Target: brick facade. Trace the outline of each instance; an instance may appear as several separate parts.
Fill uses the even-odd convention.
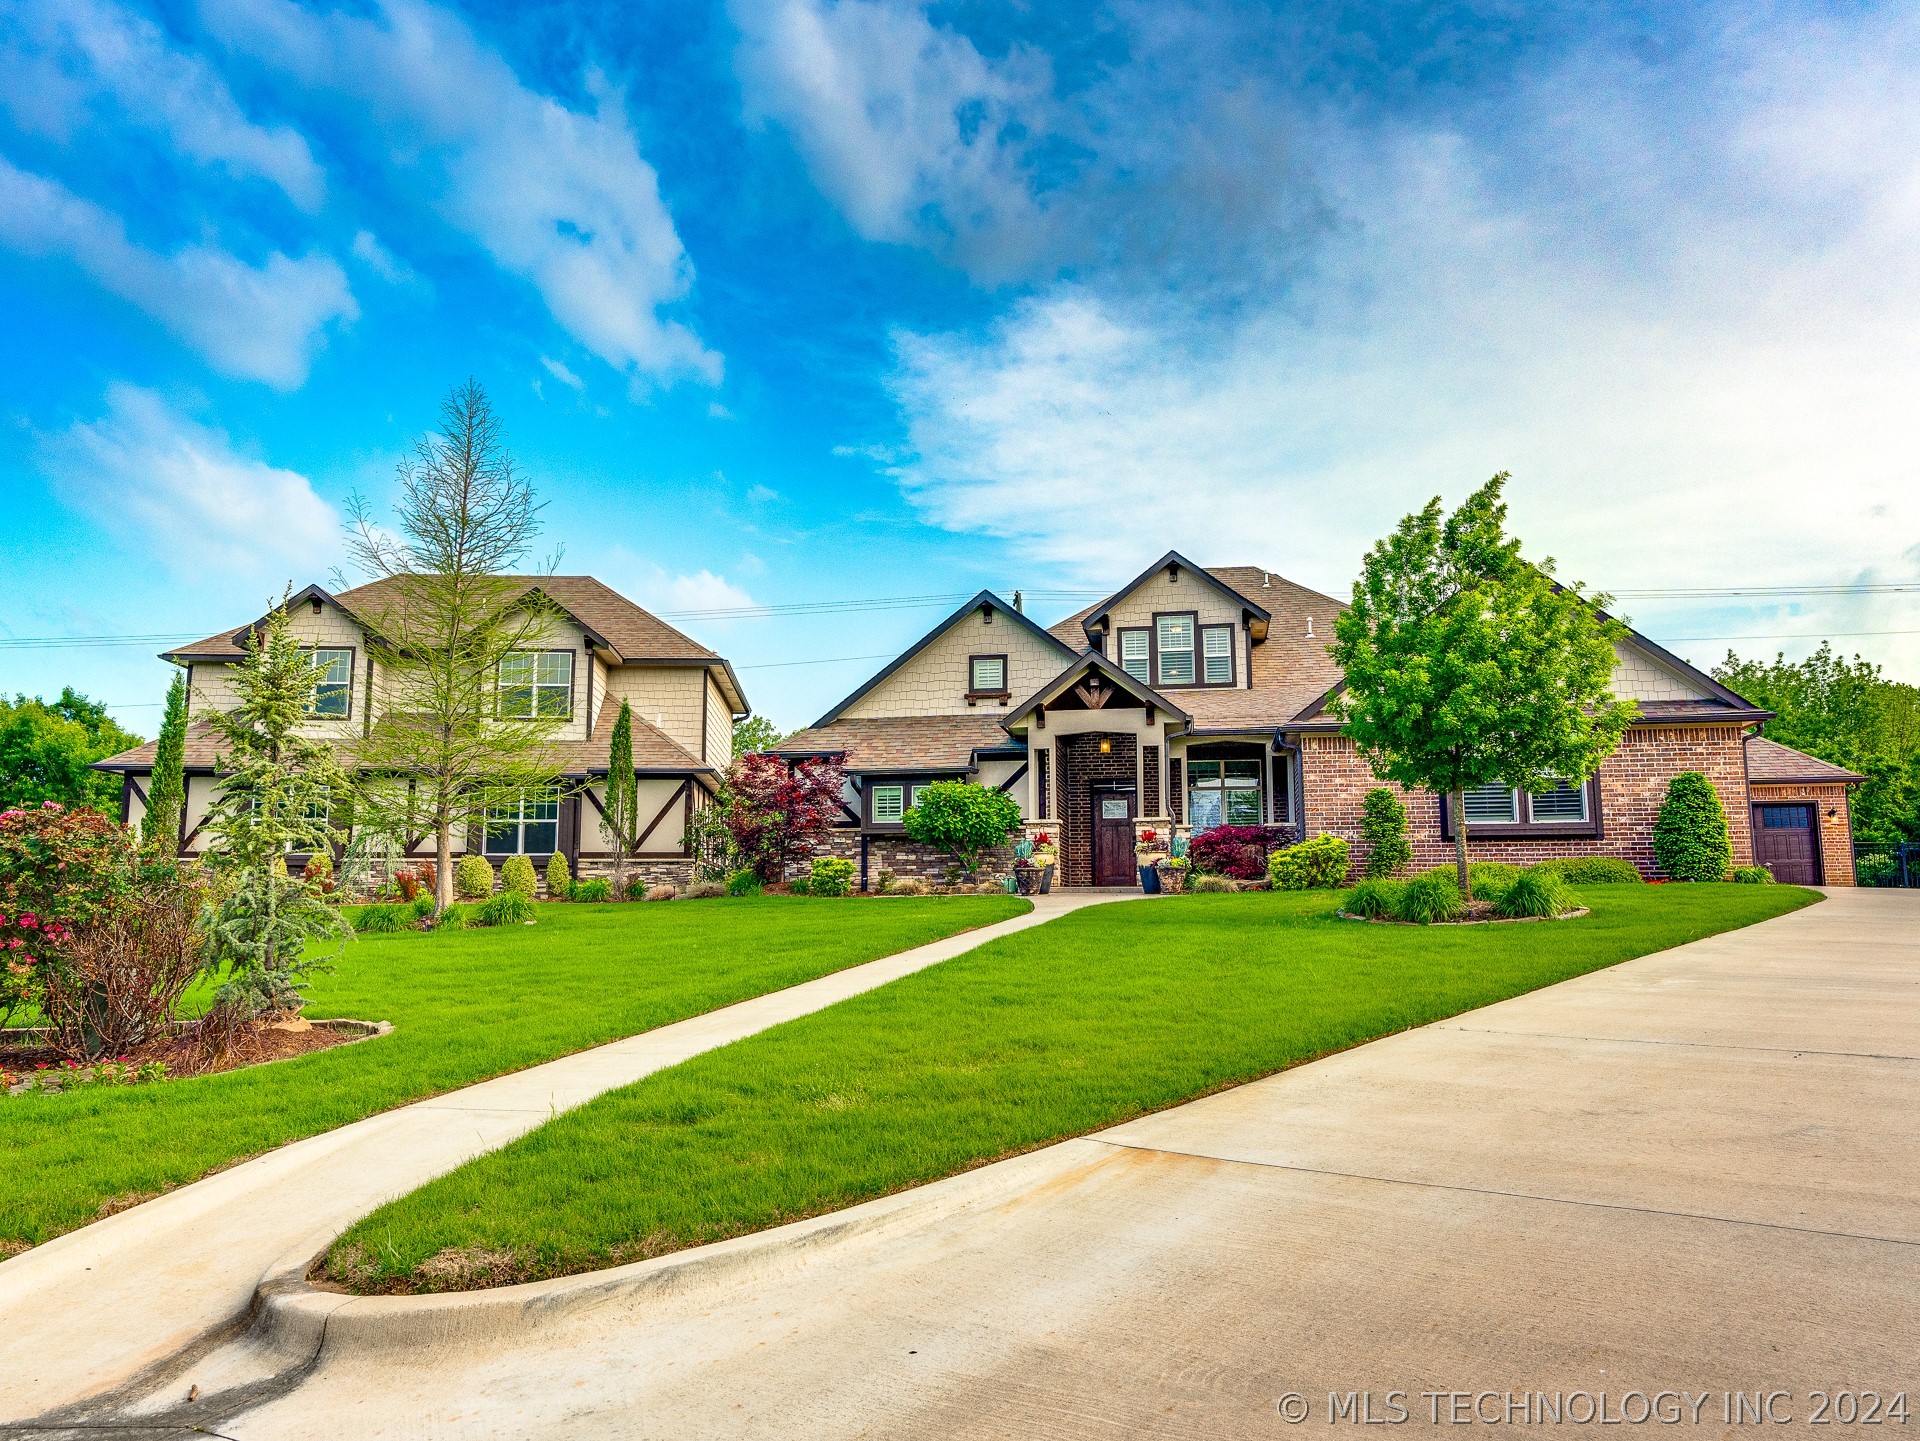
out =
[[[1763,784],[1756,782],[1751,787],[1752,804],[1796,802],[1813,804],[1818,820],[1821,885],[1850,886],[1856,884],[1848,791],[1846,784],[1790,783]]]
[[[1138,813],[1143,818],[1161,816],[1160,758],[1162,749],[1157,745],[1142,745],[1141,750],[1141,777]]]
[[[1735,725],[1633,726],[1598,772],[1603,835],[1597,838],[1488,839],[1476,834],[1471,843],[1472,858],[1524,865],[1548,859],[1599,855],[1626,858],[1648,877],[1657,876],[1652,847],[1652,828],[1672,776],[1688,769],[1703,772],[1714,786],[1726,811],[1735,866],[1753,863],[1743,729]],[[1356,874],[1367,855],[1358,835],[1365,792],[1380,783],[1350,741],[1338,735],[1309,734],[1302,737],[1302,811],[1305,835],[1336,834],[1349,841]],[[1388,785],[1406,803],[1414,869],[1423,870],[1453,860],[1453,843],[1442,836],[1438,798]]]
[[[1137,782],[1136,736],[1130,732],[1106,734],[1089,732],[1061,737],[1057,744],[1061,883],[1072,887],[1093,885],[1092,824],[1092,788],[1097,781]],[[1098,746],[1103,739],[1111,743],[1111,753],[1101,754]]]

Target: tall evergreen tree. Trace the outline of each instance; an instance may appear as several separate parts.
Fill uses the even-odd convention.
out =
[[[142,842],[145,847],[171,856],[176,849],[185,802],[184,743],[188,719],[188,694],[184,673],[176,672],[169,688],[164,715],[157,740],[155,760],[150,778],[146,811],[142,823]]]
[[[632,723],[629,703],[623,699],[610,741],[607,782],[605,788],[605,826],[613,839],[615,847],[614,880],[617,893],[624,893],[629,858],[638,843],[638,795],[632,748]]]

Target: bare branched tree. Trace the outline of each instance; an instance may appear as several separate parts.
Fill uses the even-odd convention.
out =
[[[384,529],[360,496],[350,503],[349,551],[371,583],[355,608],[366,628],[376,694],[375,717],[354,755],[364,785],[355,823],[395,838],[405,848],[430,831],[435,837],[437,913],[453,902],[452,845],[456,826],[482,827],[489,808],[519,809],[523,795],[552,793],[557,781],[551,742],[562,717],[545,716],[529,669],[558,611],[537,590],[538,576],[552,573],[557,554],[533,575],[513,573],[526,559],[539,529],[539,504],[507,448],[504,432],[483,388],[471,379],[444,398],[437,431],[422,436],[398,469],[397,530]]]

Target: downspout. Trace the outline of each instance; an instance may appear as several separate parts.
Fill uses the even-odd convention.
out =
[[[1301,748],[1297,742],[1289,743],[1283,731],[1276,731],[1271,748],[1271,755],[1288,766],[1288,816],[1274,824],[1295,825],[1294,814],[1299,815],[1298,826],[1303,838],[1305,834],[1304,768]]]
[[[859,884],[861,892],[865,893],[869,887],[868,875],[869,871],[869,856],[870,836],[863,832],[860,839],[860,861]]]

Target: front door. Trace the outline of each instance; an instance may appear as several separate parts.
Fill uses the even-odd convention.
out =
[[[1753,829],[1756,862],[1771,871],[1776,881],[1787,884],[1815,885],[1820,882],[1819,860],[1814,835],[1815,807],[1803,804],[1763,804],[1754,806]]]
[[[1094,814],[1093,881],[1096,886],[1133,886],[1139,884],[1134,854],[1134,798],[1133,793],[1096,792],[1092,796]]]

